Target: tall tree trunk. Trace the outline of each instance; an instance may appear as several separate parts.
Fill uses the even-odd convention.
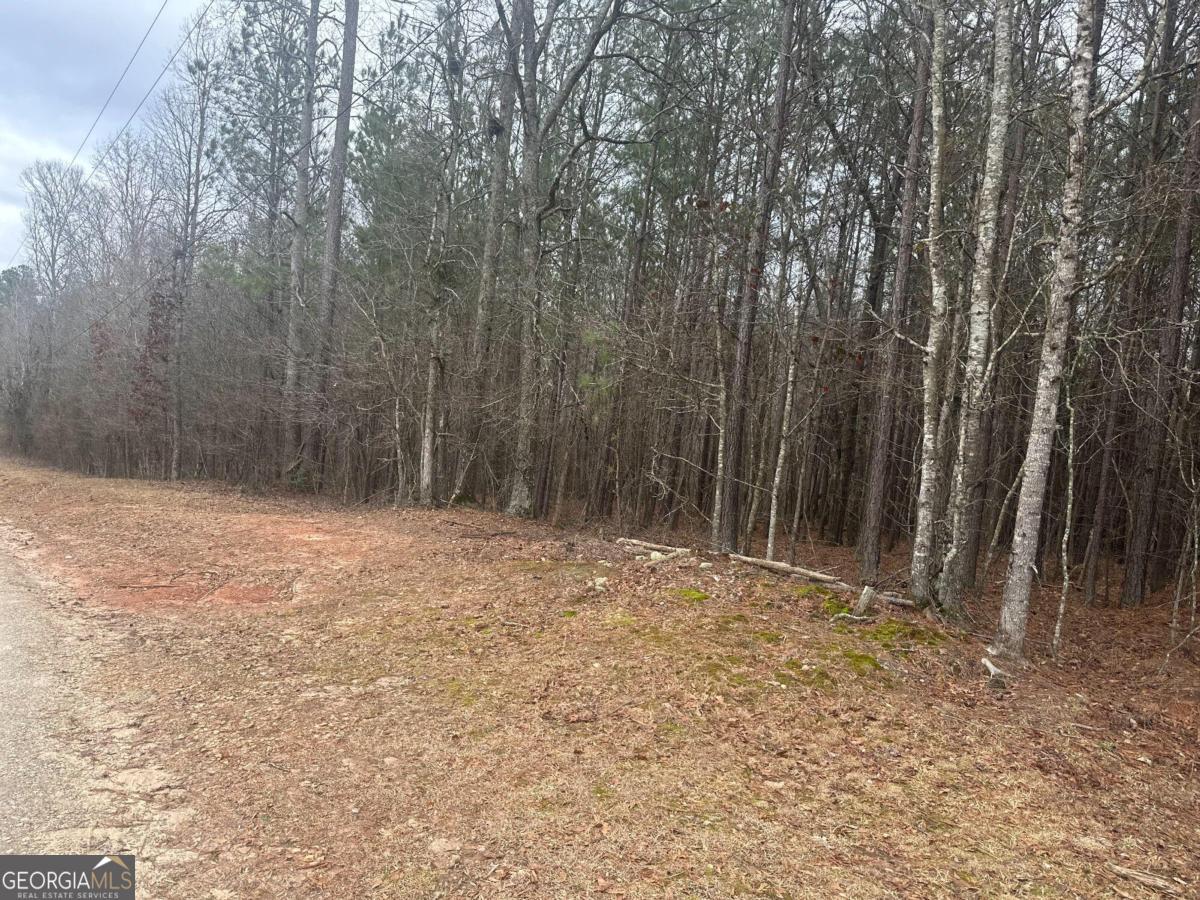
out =
[[[1108,509],[1117,417],[1117,398],[1114,391],[1109,391],[1106,395],[1105,427],[1103,433],[1101,462],[1089,536],[1084,556],[1083,591],[1083,602],[1087,607],[1095,603],[1097,577],[1108,517]]]
[[[490,163],[489,192],[484,228],[479,287],[472,348],[472,364],[477,371],[482,371],[487,332],[492,314],[496,307],[496,295],[503,220],[517,89],[515,77],[507,68],[500,75],[500,100],[497,117],[488,123],[488,131],[493,143]]]
[[[1034,406],[1017,509],[1014,536],[1006,580],[998,630],[992,646],[994,653],[1019,660],[1023,657],[1034,565],[1039,545],[1041,517],[1057,419],[1059,394],[1070,324],[1070,311],[1077,284],[1079,268],[1079,243],[1082,226],[1094,56],[1095,0],[1079,0],[1076,19],[1077,28],[1071,74],[1068,156],[1058,236]]]
[[[785,139],[794,51],[795,0],[785,0],[783,7],[769,148],[756,201],[755,228],[748,253],[749,268],[744,277],[739,308],[733,368],[724,437],[725,451],[720,532],[720,550],[728,552],[736,550],[744,490],[742,483],[751,374],[751,354],[763,268],[765,264],[772,216]]]
[[[280,464],[282,472],[286,475],[298,461],[297,457],[301,439],[301,427],[299,419],[299,399],[300,359],[302,352],[302,319],[305,308],[305,263],[310,203],[314,107],[320,0],[311,0],[305,28],[303,95],[299,125],[295,195],[292,214],[293,230],[290,254],[290,271],[284,373],[284,413],[282,454]]]
[[[207,128],[211,85],[207,81],[202,86],[197,84],[198,117],[194,141],[190,148],[187,200],[181,247],[176,269],[174,335],[174,347],[171,356],[171,390],[173,407],[170,479],[177,482],[182,476],[182,464],[184,405],[184,387],[183,354],[186,310],[193,274],[199,225],[199,211],[202,198],[204,162],[208,144]]]
[[[918,186],[920,175],[925,126],[929,72],[929,34],[918,36],[916,82],[913,97],[909,138],[906,153],[901,205],[901,218],[897,258],[887,322],[893,332],[886,336],[871,450],[857,546],[861,580],[870,584],[879,578],[880,542],[884,506],[890,491],[892,433],[895,411],[895,393],[900,361],[900,342],[896,333],[903,325],[907,303],[907,286],[913,251]]]
[[[512,464],[513,477],[506,511],[511,515],[528,516],[532,509],[533,430],[535,413],[537,356],[536,337],[536,322],[540,303],[538,279],[540,248],[540,210],[538,178],[541,151],[540,128],[536,115],[526,111],[523,142],[521,174],[520,272],[518,290],[519,341],[517,431]],[[526,106],[532,103],[527,95]]]
[[[946,104],[946,18],[945,0],[931,0],[933,27],[930,85],[932,135],[930,171],[929,230],[928,242],[931,283],[931,304],[928,333],[923,354],[923,414],[920,481],[911,565],[910,592],[919,603],[926,604],[933,600],[932,567],[940,482],[939,450],[941,445],[940,426],[943,374],[947,337],[948,289],[946,284],[943,209],[945,178]]]
[[[591,29],[574,64],[570,66],[557,92],[551,97],[544,111],[538,94],[543,85],[539,70],[546,43],[541,39],[543,28],[547,33],[553,21],[537,24],[533,0],[515,0],[509,27],[509,62],[513,77],[519,80],[523,135],[520,190],[520,272],[518,280],[519,352],[516,428],[507,513],[527,517],[533,510],[533,438],[537,393],[537,324],[541,303],[539,277],[541,246],[541,217],[543,201],[539,178],[543,144],[596,55],[597,46],[621,16],[623,0],[602,0],[596,7]],[[498,0],[497,9],[504,18],[503,7]]]
[[[320,273],[320,350],[318,360],[318,378],[317,399],[320,417],[325,417],[333,354],[333,345],[344,211],[343,207],[351,113],[354,99],[354,76],[359,8],[358,0],[345,0],[345,13],[334,138],[331,154],[326,209],[326,229]],[[325,422],[320,422],[309,451],[319,457]]]
[[[1153,386],[1146,399],[1139,457],[1141,464],[1134,496],[1133,524],[1126,555],[1125,576],[1121,596],[1121,605],[1127,608],[1139,605],[1145,593],[1151,537],[1158,514],[1158,495],[1166,456],[1171,389],[1171,373],[1178,362],[1183,326],[1183,313],[1187,296],[1190,276],[1193,222],[1197,209],[1196,186],[1200,181],[1200,79],[1194,87],[1190,108],[1182,183],[1185,187],[1184,199],[1179,213],[1172,253],[1169,283],[1159,334],[1159,345]]]
[[[435,479],[439,455],[436,451],[436,438],[445,420],[445,411],[439,401],[442,371],[441,346],[442,318],[454,299],[450,270],[453,261],[447,256],[455,210],[462,120],[462,104],[463,40],[460,20],[451,15],[444,26],[443,49],[448,61],[443,71],[448,111],[447,143],[441,169],[440,189],[434,215],[433,228],[426,261],[426,273],[431,282],[431,307],[428,311],[429,344],[422,421],[422,439],[419,478],[419,501],[424,506],[431,506],[436,502]]]
[[[980,433],[987,391],[995,256],[1011,103],[1013,0],[997,0],[993,53],[993,89],[982,185],[979,198],[977,237],[969,307],[967,353],[963,376],[958,448],[954,467],[948,515],[951,523],[950,540],[939,585],[938,605],[943,615],[960,620],[965,614],[962,602],[963,585],[972,580],[963,569],[971,561],[966,550],[971,540],[969,527],[979,522],[972,513],[977,500],[977,485],[982,475]]]

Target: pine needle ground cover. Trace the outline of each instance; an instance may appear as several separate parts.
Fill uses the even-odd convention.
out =
[[[290,499],[246,497],[229,488],[91,479],[5,461],[0,467],[0,509],[28,564],[56,578],[117,637],[97,673],[94,689],[129,711],[138,743],[178,788],[160,802],[180,807],[162,847],[142,848],[165,896],[255,897],[962,897],[1150,896],[1195,890],[1200,832],[1197,664],[1181,653],[1164,662],[1164,606],[1137,613],[1071,609],[1072,636],[1057,664],[1040,657],[1005,690],[990,688],[979,667],[982,637],[895,610],[862,624],[830,619],[840,596],[718,559],[684,558],[649,567],[597,534],[560,531],[475,510],[345,510]],[[1033,644],[1045,646],[1058,588],[1047,584],[1031,620]],[[802,546],[801,562],[854,572],[847,550]],[[1166,889],[1132,878],[1129,871],[1165,879]]]

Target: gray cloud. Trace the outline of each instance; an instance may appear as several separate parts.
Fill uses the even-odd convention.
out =
[[[163,0],[49,0],[28,3],[17,0],[0,0],[0,111],[0,266],[5,265],[22,240],[20,172],[37,158],[70,158]],[[179,40],[184,21],[201,6],[200,0],[168,0],[165,10],[80,158],[86,165],[93,146],[117,131],[155,78]]]

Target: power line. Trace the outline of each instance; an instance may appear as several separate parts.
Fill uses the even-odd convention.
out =
[[[75,190],[67,205],[69,211],[79,194],[95,174],[107,158],[111,150],[133,121],[188,42],[199,27],[217,0],[210,0],[195,19],[182,40],[177,46],[113,139],[107,143],[100,157]],[[145,42],[154,24],[158,19],[169,0],[164,0],[162,5],[121,75],[93,123],[83,141],[77,149],[68,167],[74,164],[80,153]],[[7,264],[10,267],[29,239],[26,234]]]
[[[118,79],[109,93],[87,132],[74,153],[68,167],[73,166],[80,154],[125,78],[157,22],[168,4],[169,0],[163,0],[153,19],[143,34],[132,55],[127,62]]]
[[[209,11],[215,4],[217,0],[210,0],[194,20],[190,28],[144,94],[132,112],[114,138],[109,141],[99,159],[81,184],[80,189],[84,187],[106,159],[111,149],[125,132],[153,93],[163,77],[171,67],[185,46],[203,22]]]
[[[252,186],[234,197],[228,208],[215,219],[212,227],[218,226],[233,212],[239,208],[239,201],[250,199],[255,192],[311,148],[337,120],[342,113],[352,108],[355,98],[353,94],[346,105],[338,107],[336,114],[317,131],[307,143],[287,155],[278,165]],[[56,346],[52,352],[55,357],[64,349],[90,332],[91,328],[108,318],[122,306],[139,295],[140,291],[168,270],[170,264],[165,262],[117,299],[97,316],[89,320],[86,326]],[[365,87],[354,93],[363,97],[389,76],[461,9],[462,0],[436,23],[394,63],[383,71]],[[205,11],[212,6],[211,1]]]
[[[71,168],[76,162],[88,142],[104,114],[108,109],[108,104],[113,102],[113,98],[121,85],[125,83],[125,77],[130,71],[146,43],[146,38],[150,37],[150,33],[158,23],[158,19],[162,18],[162,11],[166,9],[171,0],[162,0],[162,4],[142,33],[142,40],[138,41],[138,46],[133,48],[133,54],[122,69],[120,75],[104,100],[104,104],[96,114],[96,118],[91,120],[91,124],[71,157],[71,162],[67,162],[67,168]],[[23,236],[16,248],[8,259],[8,264],[5,268],[11,266],[25,246],[25,242],[29,240],[28,236]]]

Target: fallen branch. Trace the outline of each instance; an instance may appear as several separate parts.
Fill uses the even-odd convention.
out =
[[[842,581],[833,575],[776,561],[728,553],[729,558],[735,561],[765,569],[781,575],[806,579],[834,590],[857,594],[863,590]],[[616,543],[628,549],[656,551],[667,555],[659,559],[651,560],[645,564],[649,567],[657,565],[666,561],[702,551],[621,537],[616,539]],[[894,594],[874,593],[873,597],[895,606],[914,609],[919,607],[914,601]]]
[[[642,564],[647,568],[652,568],[669,561],[690,555],[690,550],[684,548],[680,548],[671,552],[658,555],[657,558],[651,558]],[[660,551],[654,551],[656,554]]]
[[[775,561],[743,556],[738,554],[730,553],[729,557],[736,561],[751,565],[784,575],[801,578],[820,584],[834,590],[850,593],[859,593],[860,589],[839,580],[836,576]],[[896,595],[877,593],[874,596],[892,605],[915,609],[917,605],[914,601]]]
[[[981,661],[982,665],[988,673],[989,677],[989,686],[999,690],[1005,689],[1008,684],[1009,674],[995,665],[986,655]]]
[[[830,624],[840,621],[848,621],[858,623],[872,621],[872,617],[855,615],[848,613],[838,613],[830,618]]]
[[[776,561],[744,556],[730,552],[729,557],[733,560],[758,567],[781,574],[801,577],[814,582],[825,584],[844,590],[856,590],[849,585],[841,581],[835,576],[813,570],[806,569]]]
[[[618,538],[615,543],[628,547],[650,550],[666,553],[677,553],[686,554],[692,552],[689,548],[685,548],[659,544],[627,538]]]
[[[1117,865],[1109,861],[1108,866],[1114,873],[1152,889],[1176,895],[1182,892],[1179,885],[1163,877]]]

